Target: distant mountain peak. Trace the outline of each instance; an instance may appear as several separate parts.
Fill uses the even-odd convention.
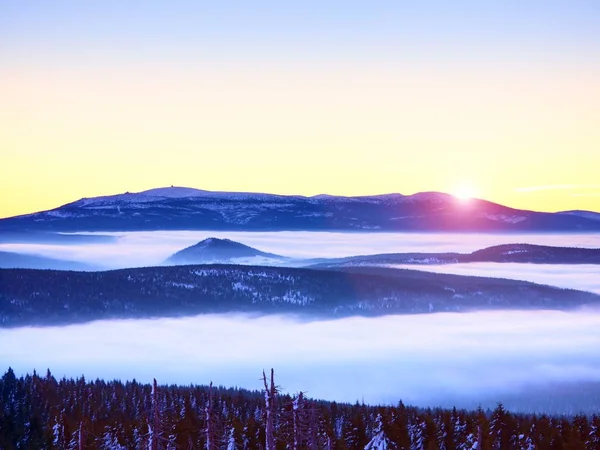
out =
[[[185,198],[189,197],[202,196],[210,193],[210,191],[202,190],[194,188],[175,186],[168,187],[164,187],[151,189],[139,192],[139,194],[150,196],[164,197],[169,198]]]
[[[209,237],[187,248],[208,248],[212,247],[216,248],[218,247],[225,248],[241,248],[257,250],[244,244],[225,238]]]
[[[245,258],[282,259],[282,256],[264,252],[236,241],[224,238],[209,237],[195,244],[177,252],[167,259],[165,263],[171,265],[234,262],[238,259]]]

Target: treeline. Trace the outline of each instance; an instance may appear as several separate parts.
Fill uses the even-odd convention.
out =
[[[353,268],[330,270],[224,265],[188,266],[136,268],[102,272],[79,272],[19,269],[0,269],[0,327],[67,324],[101,319],[187,316],[210,313],[244,312],[264,314],[283,313],[303,314],[326,318],[360,315],[372,316],[485,309],[569,309],[588,304],[600,304],[600,296],[590,293],[549,287],[522,281],[428,273],[416,271],[376,268]]]
[[[571,418],[513,414],[500,405],[492,411],[474,411],[435,409],[417,409],[400,403],[396,406],[372,406],[319,401],[306,398],[302,393],[292,396],[281,394],[272,377],[267,374],[262,381],[263,391],[255,391],[207,386],[160,386],[129,382],[76,379],[57,379],[49,372],[43,376],[35,374],[17,378],[10,368],[0,380],[0,449],[70,449],[130,449],[169,450],[182,449],[235,450],[323,449],[486,450],[553,450],[600,449],[600,417],[575,416]]]

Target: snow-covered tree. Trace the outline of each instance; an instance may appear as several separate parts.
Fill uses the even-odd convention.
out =
[[[594,449],[600,449],[600,431],[599,427],[595,424],[592,424],[591,427],[590,431],[588,437],[587,435],[586,444],[587,448]]]
[[[68,442],[66,436],[63,414],[61,414],[55,418],[54,424],[52,428],[52,433],[53,439],[52,443],[55,448],[63,448],[67,446]]]
[[[233,427],[229,430],[229,432],[227,442],[227,450],[237,450],[237,446],[235,440],[235,431]]]
[[[104,450],[126,450],[126,447],[120,443],[117,436],[118,432],[113,428],[106,426],[101,438],[100,448]]]
[[[411,445],[411,450],[423,450],[425,445],[425,434],[426,424],[422,421],[417,422],[413,422],[408,425],[408,429]]]
[[[365,450],[381,450],[396,449],[395,445],[387,436],[384,430],[382,418],[381,414],[377,414],[376,423],[375,427],[373,431],[373,437],[365,447]]]

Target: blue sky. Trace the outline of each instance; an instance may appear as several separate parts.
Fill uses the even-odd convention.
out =
[[[600,47],[600,3],[595,1],[442,1],[406,2],[309,1],[297,2],[259,1],[248,2],[148,1],[26,1],[4,1],[0,6],[0,35],[4,54],[50,52],[58,54],[97,51],[108,54],[125,52],[129,57],[152,57],[152,51],[167,57],[170,51],[185,59],[199,56],[226,57],[219,52],[230,52],[239,57],[270,57],[274,55],[286,58],[318,56],[335,59],[342,57],[371,57],[392,58],[425,51],[466,58],[494,59],[486,49],[502,52],[504,58],[555,58],[557,54],[563,57],[599,58],[586,52]]]

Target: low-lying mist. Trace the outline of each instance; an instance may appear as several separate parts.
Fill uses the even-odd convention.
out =
[[[108,269],[160,265],[173,253],[210,236],[232,239],[261,250],[295,258],[336,257],[382,253],[407,252],[468,252],[494,245],[519,242],[544,245],[600,248],[600,234],[474,234],[440,233],[346,233],[324,232],[227,232],[205,231],[150,231],[95,234],[89,235],[113,239],[100,242],[59,244],[12,242],[0,243],[0,250],[80,262],[98,268]],[[516,279],[600,293],[600,265],[569,265],[489,263],[438,265],[416,265],[402,266],[411,269],[465,275],[472,275]],[[298,265],[297,261],[284,261],[283,264]]]
[[[65,327],[0,329],[0,368],[11,366],[19,374],[50,369],[56,377],[84,375],[88,378],[151,380],[155,376],[161,383],[204,384],[211,381],[221,385],[260,389],[259,376],[263,368],[275,367],[278,383],[288,392],[303,390],[311,397],[350,402],[395,403],[399,400],[421,406],[454,405],[461,407],[492,406],[495,401],[519,397],[524,400],[529,392],[537,392],[524,407],[530,410],[544,409],[538,400],[551,394],[556,386],[591,385],[600,381],[600,312],[489,312],[394,316],[378,318],[353,318],[331,321],[305,322],[293,318],[278,316],[210,315],[181,319],[103,321]],[[574,409],[586,409],[582,403]]]
[[[459,275],[514,279],[571,289],[577,289],[600,294],[600,265],[588,264],[537,264],[478,262],[474,263],[444,264],[440,265],[392,265],[388,267],[411,269],[416,269],[429,272]]]
[[[148,231],[137,232],[90,233],[85,235],[115,239],[96,242],[70,243],[9,242],[0,242],[0,250],[82,262],[112,268],[160,265],[173,253],[209,237],[228,238],[264,251],[294,258],[339,257],[383,253],[426,252],[459,252],[466,253],[494,245],[514,243],[525,243],[556,246],[600,248],[600,233],[562,234],[486,234],[464,233],[353,233],[331,232],[235,232],[213,231]]]

